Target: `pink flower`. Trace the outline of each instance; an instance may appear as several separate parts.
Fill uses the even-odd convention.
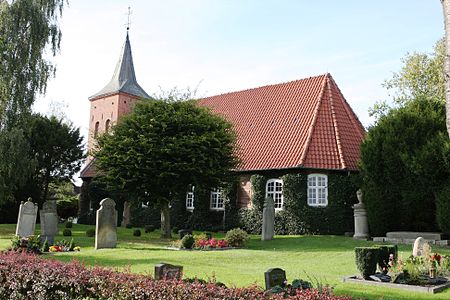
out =
[[[211,248],[215,248],[217,245],[217,241],[213,238],[209,240],[209,245]]]

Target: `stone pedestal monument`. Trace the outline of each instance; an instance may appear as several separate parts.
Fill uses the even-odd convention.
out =
[[[32,202],[32,198],[28,198],[28,201],[24,203],[22,200],[19,210],[18,219],[16,229],[16,235],[22,237],[26,237],[32,235],[34,235],[35,231],[36,220],[38,209],[38,205]]]
[[[100,207],[97,211],[96,216],[96,226],[95,245],[95,249],[110,248],[115,248],[117,243],[117,226],[118,214],[115,208],[115,201],[109,198],[104,198],[100,203]]]
[[[56,200],[48,200],[44,202],[41,212],[40,210],[41,237],[41,241],[45,241],[46,238],[50,246],[54,243],[54,237],[58,232],[58,220],[57,211]]]
[[[261,240],[266,241],[264,240],[269,240],[273,239],[274,233],[274,225],[275,213],[274,202],[272,198],[271,197],[267,197],[264,202],[263,215],[262,233]]]
[[[370,237],[369,234],[368,224],[367,217],[367,212],[363,203],[362,200],[363,194],[362,196],[362,191],[359,189],[357,192],[357,196],[359,203],[354,205],[352,208],[354,209],[354,220],[355,230],[353,238],[356,239],[362,239],[366,240]]]

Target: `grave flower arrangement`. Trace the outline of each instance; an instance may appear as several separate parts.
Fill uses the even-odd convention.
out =
[[[11,246],[12,250],[17,251],[25,251],[31,253],[39,254],[41,249],[40,242],[40,236],[38,235],[31,235],[27,237],[20,237],[16,235],[12,240],[11,242]]]
[[[79,251],[82,249],[78,246],[76,246],[74,241],[73,238],[72,238],[70,242],[64,239],[56,242],[54,245],[50,246],[48,251],[51,252],[64,252],[75,251]]]

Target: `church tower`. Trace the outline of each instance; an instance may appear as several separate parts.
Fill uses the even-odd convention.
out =
[[[116,123],[119,118],[123,115],[130,113],[136,100],[140,98],[151,98],[140,86],[137,82],[133,62],[131,49],[128,32],[127,33],[125,43],[115,69],[114,73],[110,82],[101,90],[88,98],[91,103],[89,123],[88,151],[94,150],[95,144],[95,140],[98,134],[108,132],[112,124]]]

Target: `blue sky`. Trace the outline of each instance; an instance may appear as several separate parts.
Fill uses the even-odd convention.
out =
[[[130,37],[138,83],[150,94],[163,90],[169,90],[176,86],[182,88],[199,86],[198,95],[205,96],[294,80],[329,72],[364,125],[368,126],[372,121],[368,116],[368,110],[377,100],[389,100],[386,90],[380,84],[401,68],[401,59],[409,51],[431,52],[434,44],[444,34],[442,10],[440,0],[397,0],[393,1],[331,0],[314,1],[298,0],[234,0],[98,1],[76,0],[65,8],[61,22],[63,33],[61,52],[54,60],[57,66],[56,78],[49,82],[47,94],[39,99],[35,107],[36,111],[47,112],[50,103],[59,103],[71,121],[82,129],[83,134],[87,134],[90,103],[88,97],[99,91],[110,80],[126,35],[127,6],[132,8]]]

